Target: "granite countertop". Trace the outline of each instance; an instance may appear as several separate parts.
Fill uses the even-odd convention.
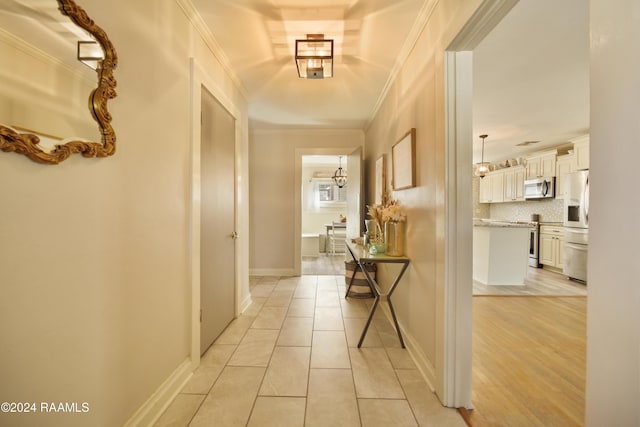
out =
[[[474,218],[474,226],[479,227],[500,227],[523,228],[530,228],[533,224],[529,221],[520,221],[498,220],[492,219]]]

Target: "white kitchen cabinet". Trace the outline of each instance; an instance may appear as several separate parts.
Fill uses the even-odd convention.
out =
[[[490,176],[488,173],[484,178],[480,178],[479,191],[479,203],[491,203],[491,183]]]
[[[555,199],[564,199],[567,191],[567,182],[564,176],[574,171],[573,169],[574,155],[572,154],[566,154],[568,155],[558,156],[556,162],[556,172],[555,195]]]
[[[540,225],[539,263],[554,269],[562,270],[563,266],[563,259],[564,231],[562,226],[555,226]]]
[[[515,166],[504,171],[504,202],[517,201],[525,201],[524,192],[524,182],[526,173],[526,169],[522,166]]]
[[[491,174],[491,203],[501,202],[505,201],[504,200],[504,171],[496,171]]]
[[[488,173],[485,177],[480,179],[479,198],[479,203],[498,203],[504,201],[504,171],[501,170]]]
[[[589,169],[590,154],[589,137],[584,138],[574,142],[573,165],[573,170],[576,171],[581,170],[585,170]]]
[[[527,157],[526,162],[527,179],[543,177],[551,177],[556,176],[556,155],[557,151],[555,150],[538,154],[534,156]]]

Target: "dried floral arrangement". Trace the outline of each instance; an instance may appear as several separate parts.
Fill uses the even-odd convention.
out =
[[[382,194],[381,204],[367,205],[367,213],[370,218],[374,220],[380,233],[384,228],[384,224],[389,221],[394,222],[402,222],[406,221],[406,214],[402,206],[399,205],[398,201],[390,198],[387,192]]]

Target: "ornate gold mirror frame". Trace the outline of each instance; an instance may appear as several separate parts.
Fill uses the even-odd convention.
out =
[[[117,54],[111,42],[105,32],[87,15],[85,11],[72,0],[57,0],[58,8],[63,15],[67,16],[77,25],[90,33],[101,46],[104,53],[104,59],[98,62],[97,74],[98,78],[98,85],[91,93],[89,97],[89,108],[92,116],[98,124],[101,136],[101,142],[72,141],[59,145],[49,152],[42,150],[39,145],[40,140],[37,135],[26,133],[18,133],[13,129],[0,124],[0,150],[7,152],[13,152],[24,155],[36,162],[44,164],[58,164],[73,154],[81,154],[87,158],[112,156],[115,152],[116,135],[110,123],[112,118],[107,109],[107,102],[116,96],[116,81],[113,76],[113,72],[117,65]]]

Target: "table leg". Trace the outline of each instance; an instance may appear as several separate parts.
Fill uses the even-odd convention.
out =
[[[346,291],[345,297],[346,299],[349,295],[350,290],[354,281],[357,271],[358,268],[360,268],[358,263],[356,262],[355,266]],[[346,262],[345,264],[345,269],[346,267]]]
[[[365,338],[367,332],[372,320],[380,298],[378,295],[374,295],[375,300],[372,306],[366,323],[364,328],[357,346],[359,348],[361,347]]]
[[[405,346],[401,333],[400,329],[391,300],[389,296],[386,298],[391,312],[397,334],[399,338],[400,342],[402,348],[405,348]]]

